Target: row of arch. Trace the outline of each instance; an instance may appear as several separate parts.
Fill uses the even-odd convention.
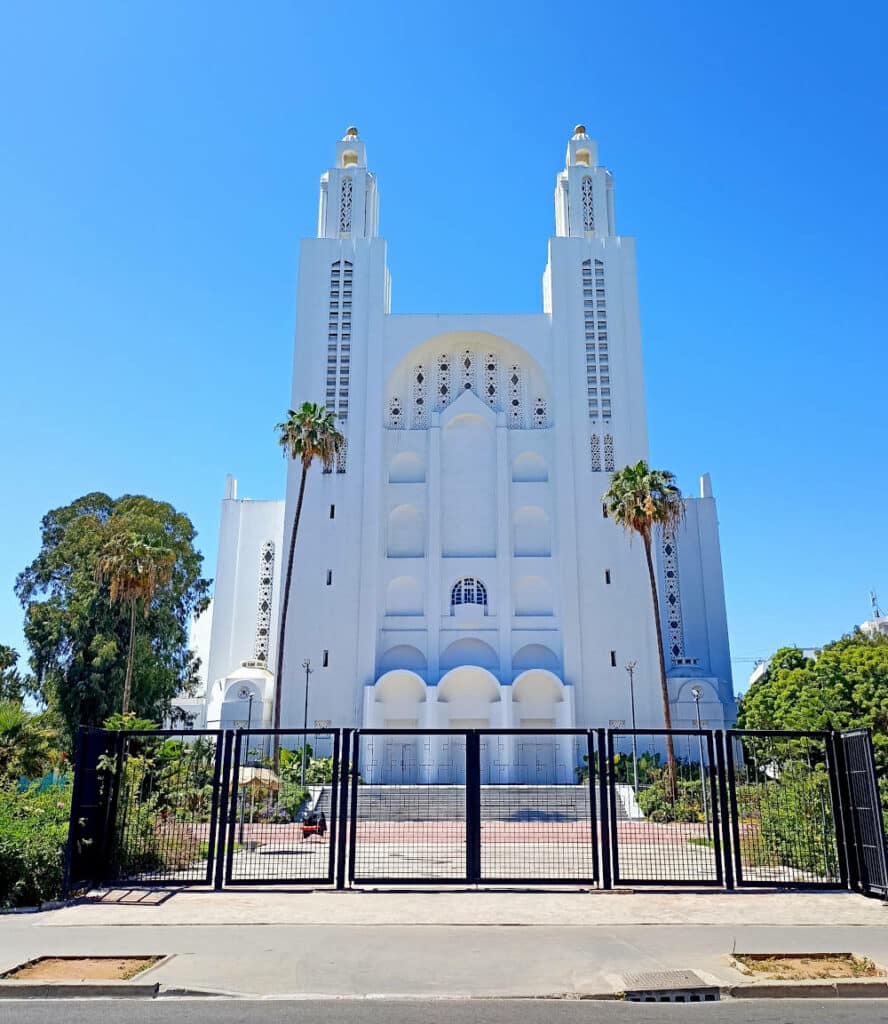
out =
[[[391,558],[423,557],[425,553],[426,529],[425,518],[421,510],[414,504],[400,504],[389,513],[387,528],[387,556]],[[512,552],[515,557],[551,556],[551,533],[549,516],[545,509],[537,505],[525,505],[515,511],[512,522]],[[445,550],[444,554],[450,556],[471,553]]]
[[[554,616],[554,591],[548,580],[538,575],[525,575],[514,580],[512,598],[515,616]],[[385,614],[391,616],[425,616],[425,600],[423,583],[417,576],[402,575],[391,580],[387,585],[385,597]],[[477,606],[479,613],[488,614],[487,600],[467,602]],[[451,615],[462,602],[453,603],[453,584],[449,595]]]
[[[388,479],[389,483],[424,483],[426,479],[426,466],[424,457],[417,451],[402,451],[394,456],[389,466]],[[525,451],[516,456],[512,462],[511,478],[513,482],[547,482],[549,477],[545,458],[541,453],[534,451]]]
[[[469,700],[494,703],[502,699],[499,679],[482,666],[471,665],[454,668],[443,676],[436,688],[437,703],[449,703]],[[511,688],[512,701],[516,703],[560,703],[564,701],[564,685],[557,675],[546,669],[529,669],[516,676]],[[425,703],[429,689],[423,679],[412,670],[396,669],[385,673],[378,678],[374,688],[376,701],[382,703]]]
[[[463,637],[451,643],[443,650],[439,663],[441,670],[445,672],[462,666],[477,666],[488,670],[499,671],[500,665],[498,654],[491,645],[477,638]],[[385,652],[378,661],[378,674],[381,675],[392,670],[403,669],[423,674],[428,668],[425,654],[416,645],[398,644]],[[533,643],[519,648],[512,657],[512,670],[518,672],[534,669],[556,672],[561,668],[557,654],[544,645]]]

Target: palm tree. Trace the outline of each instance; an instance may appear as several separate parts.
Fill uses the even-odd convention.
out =
[[[281,702],[285,637],[296,541],[301,515],[308,472],[314,460],[319,459],[326,472],[330,470],[336,457],[342,450],[345,438],[337,428],[333,414],[315,403],[304,402],[298,410],[289,410],[287,419],[274,427],[279,433],[278,441],[285,457],[301,463],[301,475],[296,507],[291,530],[278,634],[274,697],[274,729],[280,729]],[[279,752],[279,736],[274,734],[274,765],[277,770]]]
[[[665,729],[672,728],[657,584],[652,553],[652,538],[654,529],[657,525],[666,533],[672,532],[684,517],[685,505],[673,474],[669,471],[651,469],[644,459],[633,465],[629,465],[612,474],[610,486],[603,499],[613,520],[631,535],[636,534],[641,537],[644,548],[653,605]],[[675,759],[672,735],[668,733],[666,739],[669,785],[670,791],[675,796]]]
[[[130,605],[130,627],[122,710],[123,715],[129,714],[135,645],[136,611],[139,600],[143,602],[144,616],[148,617],[151,602],[157,589],[170,582],[176,561],[176,552],[156,541],[132,532],[120,530],[113,533],[104,547],[96,565],[96,579],[100,582],[109,582],[110,603],[124,602]]]

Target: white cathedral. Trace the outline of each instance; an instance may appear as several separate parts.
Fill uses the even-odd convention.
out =
[[[612,470],[648,457],[634,241],[616,234],[613,175],[598,163],[596,143],[578,125],[555,183],[555,230],[542,279],[542,312],[522,315],[393,315],[385,240],[378,235],[378,181],[368,169],[364,144],[353,127],[336,146],[334,165],[321,176],[317,237],[301,242],[291,407],[324,398],[348,444],[329,474],[317,462],[310,472],[296,550],[284,661],[282,724],[297,731],[302,727],[306,677],[303,662],[310,661],[309,727],[542,729],[631,725],[629,662],[634,663],[634,711],[639,728],[663,727],[663,715],[651,597],[643,552],[606,514],[602,501]],[[202,662],[204,695],[175,702],[199,727],[220,728],[271,725],[281,580],[299,481],[299,465],[291,462],[285,500],[243,500],[230,476],[223,501],[214,600],[193,627],[193,645]],[[734,706],[717,516],[709,479],[705,475],[676,536],[657,539],[657,558],[664,643],[674,728],[696,728],[695,687],[704,727],[732,725]],[[270,425],[284,410],[269,408]]]

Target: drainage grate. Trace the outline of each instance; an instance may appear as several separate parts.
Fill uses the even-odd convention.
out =
[[[669,970],[623,975],[623,989],[625,1000],[635,1002],[707,1002],[720,1000],[720,989],[706,984],[704,980],[693,971],[683,970]]]

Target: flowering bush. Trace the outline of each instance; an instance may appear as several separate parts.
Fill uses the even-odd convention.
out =
[[[70,785],[51,786],[40,792],[39,783],[21,792],[0,788],[0,909],[33,905],[61,897],[71,792]]]

